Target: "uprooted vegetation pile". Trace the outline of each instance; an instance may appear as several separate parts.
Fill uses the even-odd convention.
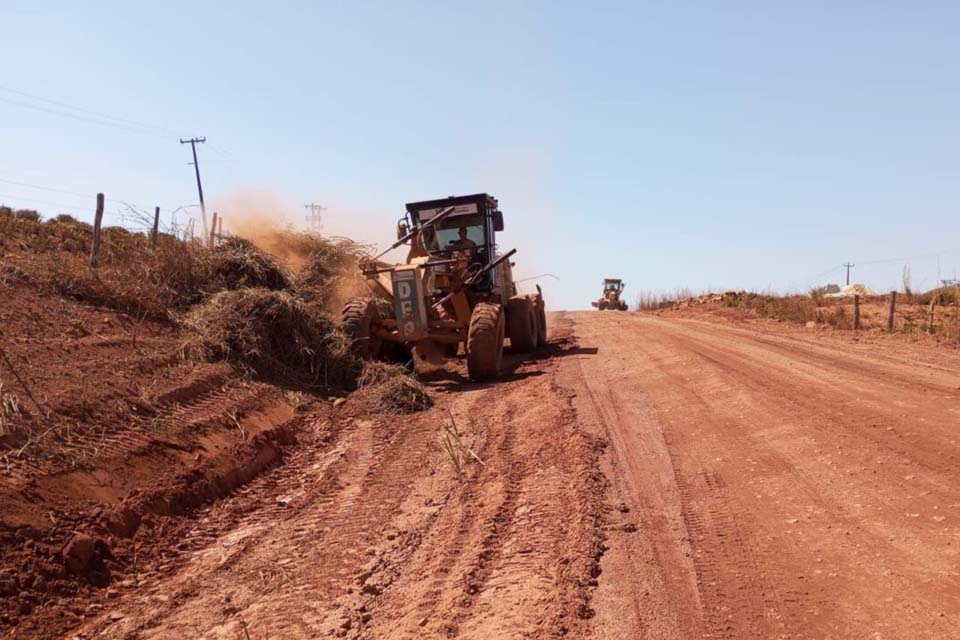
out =
[[[313,309],[287,292],[256,288],[221,291],[192,310],[183,320],[188,336],[184,349],[187,356],[210,361],[225,360],[261,377],[286,382],[325,387],[349,387],[356,378],[357,364],[350,354],[349,341],[326,315]]]
[[[201,260],[199,266],[203,281],[208,291],[233,290],[258,287],[278,291],[290,288],[290,276],[276,261],[256,248],[254,244],[241,238],[229,238],[211,250],[205,252],[205,260]]]
[[[368,254],[370,248],[346,238],[321,236],[316,234],[291,232],[271,229],[257,233],[258,244],[290,266],[293,273],[291,285],[302,299],[319,304],[331,311],[339,311],[348,297],[367,294],[358,267],[359,260]]]
[[[348,341],[328,314],[363,287],[356,264],[368,248],[347,239],[273,229],[257,234],[258,244],[232,236],[213,247],[161,233],[154,249],[149,235],[115,227],[103,228],[98,268],[90,267],[93,227],[64,214],[44,222],[36,212],[0,208],[0,283],[14,281],[87,304],[123,312],[135,318],[172,323],[184,333],[183,356],[202,361],[226,360],[249,374],[276,381],[316,388],[350,389],[373,384],[359,380],[363,368],[350,353]],[[418,384],[405,374],[391,388],[400,400],[385,407],[420,406],[421,399],[409,400],[404,393]],[[269,247],[273,255],[261,250],[262,245]]]
[[[394,413],[403,414],[417,412],[431,407],[434,403],[421,383],[411,376],[407,375],[405,368],[398,364],[382,362],[366,362],[364,366],[358,382],[358,400],[366,408],[377,413]]]

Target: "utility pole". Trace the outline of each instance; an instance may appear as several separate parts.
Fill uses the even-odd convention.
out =
[[[841,266],[846,267],[846,285],[850,285],[850,269],[855,266],[854,264],[847,262],[849,263],[845,263]]]
[[[197,184],[198,190],[205,238],[208,231],[204,200],[196,151],[195,147],[196,143],[205,143],[205,137],[199,138],[192,138],[188,140],[180,139],[180,144],[191,144]]]
[[[321,219],[320,212],[325,210],[328,208],[316,203],[310,203],[303,206],[311,212],[306,217],[308,225],[309,231],[315,233],[319,233],[321,229]]]

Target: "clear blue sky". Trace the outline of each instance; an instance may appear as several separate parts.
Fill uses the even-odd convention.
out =
[[[543,281],[552,308],[586,308],[605,275],[626,278],[630,301],[639,289],[709,288],[804,289],[833,267],[821,280],[841,279],[840,262],[891,261],[855,267],[854,279],[882,289],[899,284],[901,268],[909,262],[915,284],[933,286],[938,272],[950,277],[960,264],[960,4],[953,2],[698,2],[562,3],[30,2],[4,1],[0,54],[0,179],[111,197],[165,210],[197,201],[188,150],[176,136],[205,135],[210,143],[199,148],[205,188],[211,202],[253,191],[272,194],[299,223],[304,201],[324,202],[327,230],[375,242],[388,241],[405,201],[484,190],[499,197],[508,222],[502,244],[517,247],[520,276],[550,271],[561,279]],[[73,205],[88,217],[90,198],[0,183],[0,200],[52,214]],[[21,105],[85,115],[11,90],[147,125],[146,133],[105,126]]]

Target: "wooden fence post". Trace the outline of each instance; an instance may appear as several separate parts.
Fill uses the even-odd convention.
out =
[[[888,322],[887,324],[888,332],[893,332],[894,328],[895,313],[897,293],[896,291],[891,291],[891,296],[889,310]]]
[[[154,250],[156,250],[158,242],[158,233],[160,213],[160,208],[158,205],[155,209],[155,218],[153,227],[152,232],[152,245]]]
[[[104,206],[104,193],[98,193],[97,195],[93,234],[93,241],[91,251],[91,267],[98,267],[98,257],[101,239],[101,229]]]
[[[860,330],[860,297],[857,293],[854,296],[854,301],[853,330]]]
[[[217,212],[213,213],[212,223],[210,228],[209,245],[211,249],[215,247],[216,233],[217,228],[218,216]]]

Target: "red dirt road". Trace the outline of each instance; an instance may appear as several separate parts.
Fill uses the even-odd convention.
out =
[[[960,576],[957,571],[960,546],[960,484],[957,480],[960,421],[960,358],[930,352],[931,365],[914,351],[911,358],[865,350],[860,345],[821,341],[812,336],[622,314],[574,315],[579,344],[599,347],[597,357],[578,359],[579,377],[611,441],[611,458],[604,469],[613,482],[612,498],[621,497],[639,518],[636,536],[612,536],[595,604],[599,637],[768,638],[960,638]]]
[[[623,313],[584,312],[552,315],[552,347],[536,357],[512,360],[508,379],[492,386],[467,383],[458,369],[439,373],[428,380],[439,406],[415,417],[370,419],[352,411],[350,402],[305,427],[279,464],[233,494],[195,512],[181,542],[149,566],[133,567],[89,609],[85,624],[69,633],[84,638],[252,638],[348,637],[357,638],[960,638],[960,483],[956,477],[960,443],[960,353],[894,344],[865,345],[806,333]],[[451,415],[480,465],[462,448],[462,479],[440,446]]]

